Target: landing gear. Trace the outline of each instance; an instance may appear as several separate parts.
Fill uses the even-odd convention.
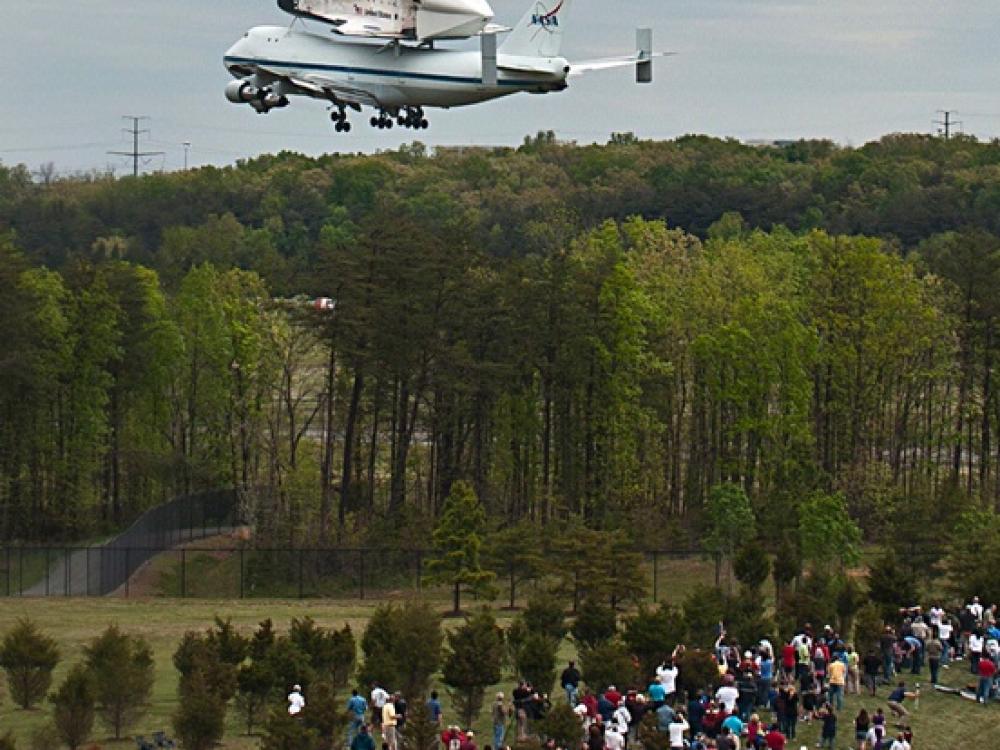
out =
[[[351,131],[351,124],[347,119],[347,115],[344,107],[341,106],[331,112],[331,119],[334,123],[336,131],[346,133]]]
[[[422,107],[407,107],[404,112],[397,114],[397,123],[402,127],[417,129],[427,129],[430,123],[425,119]]]
[[[392,118],[388,112],[382,109],[377,116],[373,116],[370,120],[370,123],[373,128],[384,129],[391,129],[393,126],[393,122]]]

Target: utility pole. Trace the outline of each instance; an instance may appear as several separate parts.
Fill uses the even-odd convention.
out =
[[[952,131],[956,126],[960,127],[963,123],[952,119],[953,115],[959,114],[953,110],[938,110],[938,114],[943,116],[943,120],[935,120],[934,124],[939,126],[939,134],[943,136],[945,140],[950,140]]]
[[[182,143],[184,150],[184,171],[188,171],[188,158],[189,150],[192,144],[188,140]]]
[[[139,125],[141,121],[150,119],[144,116],[123,116],[123,119],[132,121],[132,128],[128,129],[122,129],[124,133],[133,135],[133,147],[131,151],[109,151],[108,153],[114,155],[127,156],[133,158],[133,176],[137,178],[139,174],[139,164],[140,158],[146,157],[163,155],[165,153],[160,151],[154,152],[141,152],[139,149],[139,136],[143,134],[148,134],[150,130],[146,129],[140,130]]]

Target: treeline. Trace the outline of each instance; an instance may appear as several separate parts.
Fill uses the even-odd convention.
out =
[[[466,478],[496,523],[581,516],[592,525],[628,527],[650,545],[667,545],[661,521],[697,519],[711,488],[722,482],[741,484],[752,500],[762,533],[775,543],[796,528],[804,498],[815,492],[841,493],[869,539],[926,539],[968,504],[1000,504],[995,295],[1000,266],[998,145],[898,136],[853,151],[818,142],[764,150],[704,138],[580,148],[534,139],[517,151],[423,154],[419,145],[376,157],[266,157],[239,166],[121,181],[66,181],[34,186],[21,169],[0,169],[0,323],[5,334],[0,370],[0,537],[23,539],[87,534],[118,526],[139,511],[177,492],[227,484],[258,498],[257,532],[270,541],[323,544],[353,536],[380,543],[424,542],[454,482]],[[335,308],[315,311],[298,294],[331,297]]]

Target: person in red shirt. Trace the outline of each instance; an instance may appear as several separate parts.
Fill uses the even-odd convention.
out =
[[[977,672],[979,677],[979,683],[977,691],[977,700],[981,703],[986,703],[990,700],[991,696],[994,678],[997,671],[996,666],[991,658],[980,658],[977,668]]]
[[[608,688],[604,695],[604,696],[614,707],[618,706],[622,698],[621,694],[614,685],[608,686]]]
[[[784,735],[779,731],[777,726],[773,725],[765,737],[766,747],[770,750],[784,750],[787,741]]]
[[[783,646],[781,654],[782,667],[787,676],[794,674],[797,659],[796,648],[790,643],[788,643]]]

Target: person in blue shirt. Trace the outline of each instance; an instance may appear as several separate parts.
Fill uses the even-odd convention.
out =
[[[352,695],[347,704],[347,709],[349,714],[348,739],[348,745],[352,746],[355,738],[359,731],[364,725],[364,718],[368,708],[367,701],[354,689]]]
[[[653,680],[647,688],[647,693],[653,708],[655,710],[665,703],[666,695],[664,686],[657,680]]]
[[[432,691],[429,699],[426,704],[429,717],[433,724],[440,725],[442,713],[442,708],[437,691]]]
[[[353,739],[350,745],[350,750],[375,750],[375,743],[368,730],[366,725],[362,724],[361,728]]]
[[[729,716],[723,721],[722,726],[724,728],[729,728],[730,734],[736,737],[740,737],[743,730],[743,721],[735,714]]]

